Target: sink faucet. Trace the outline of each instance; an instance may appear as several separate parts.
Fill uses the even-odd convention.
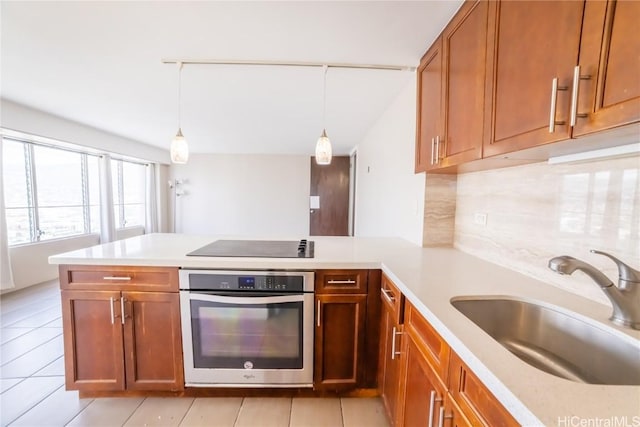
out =
[[[615,257],[607,253],[591,249],[592,253],[603,255],[611,259],[618,265],[619,279],[617,286],[605,275],[595,267],[585,262],[570,256],[560,256],[552,258],[548,264],[549,268],[557,273],[570,275],[576,270],[582,271],[594,280],[600,287],[611,302],[613,307],[613,312],[610,320],[616,324],[640,330],[640,271],[634,269]]]

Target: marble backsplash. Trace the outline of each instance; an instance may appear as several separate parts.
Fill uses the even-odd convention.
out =
[[[548,259],[558,255],[570,255],[590,263],[599,268],[617,284],[617,267],[609,259],[588,252],[593,248],[611,253],[636,269],[640,269],[640,156],[575,164],[550,165],[542,163],[458,175],[455,208],[454,246],[463,251],[536,278],[588,298],[608,304],[608,300],[592,280],[579,271],[570,276],[563,276],[550,271],[547,267]],[[486,225],[482,225],[481,216],[486,214]]]

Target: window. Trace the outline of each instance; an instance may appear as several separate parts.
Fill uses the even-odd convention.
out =
[[[4,191],[9,245],[14,245],[90,233],[100,231],[99,205],[98,158],[84,153],[5,138],[2,138]]]
[[[146,165],[122,160],[112,160],[111,162],[113,197],[114,203],[114,216],[116,224],[116,228],[124,228],[145,225],[145,208],[146,198],[145,194],[146,182]]]

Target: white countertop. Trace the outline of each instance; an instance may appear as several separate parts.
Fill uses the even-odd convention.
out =
[[[229,258],[189,257],[185,254],[212,242],[220,237],[167,234],[150,234],[53,256],[48,259],[53,264],[168,266],[199,268],[288,269],[320,269],[381,268],[398,286],[410,301],[446,340],[452,348],[522,425],[530,426],[627,425],[614,423],[624,421],[629,425],[640,425],[640,386],[610,386],[581,384],[547,374],[523,362],[491,338],[450,304],[450,299],[455,296],[492,295],[507,295],[558,306],[599,321],[607,328],[627,340],[640,340],[640,331],[619,328],[607,321],[612,309],[605,306],[451,248],[423,248],[399,238],[307,237],[315,242],[315,259]]]

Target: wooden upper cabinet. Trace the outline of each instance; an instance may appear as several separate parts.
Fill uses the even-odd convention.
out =
[[[415,173],[422,172],[439,167],[437,166],[435,154],[436,138],[443,141],[442,104],[443,66],[442,59],[442,39],[438,38],[423,57],[417,72],[417,112],[416,135]]]
[[[483,120],[485,109],[485,81],[489,9],[493,4],[486,1],[466,2],[442,33],[445,80],[442,104],[444,108],[444,134],[436,144],[435,148],[438,166],[444,168],[481,158],[482,154]]]
[[[488,89],[493,99],[493,110],[491,115],[487,115],[485,128],[489,135],[485,137],[484,157],[511,152],[534,146],[567,139],[572,135],[569,120],[573,71],[580,48],[580,39],[584,2],[580,1],[502,1],[495,3],[497,11],[494,27],[489,30],[494,36],[487,63],[487,72],[489,76]],[[552,115],[556,123],[554,132],[550,132],[550,123]],[[558,90],[552,93],[553,79],[557,78]],[[552,98],[555,98],[555,115],[552,111]]]
[[[580,74],[584,77],[578,81],[578,104],[576,124],[573,133],[575,137],[601,130],[640,121],[640,31],[637,26],[640,21],[640,3],[636,0],[611,0],[607,1],[586,1],[584,23],[579,61]]]

